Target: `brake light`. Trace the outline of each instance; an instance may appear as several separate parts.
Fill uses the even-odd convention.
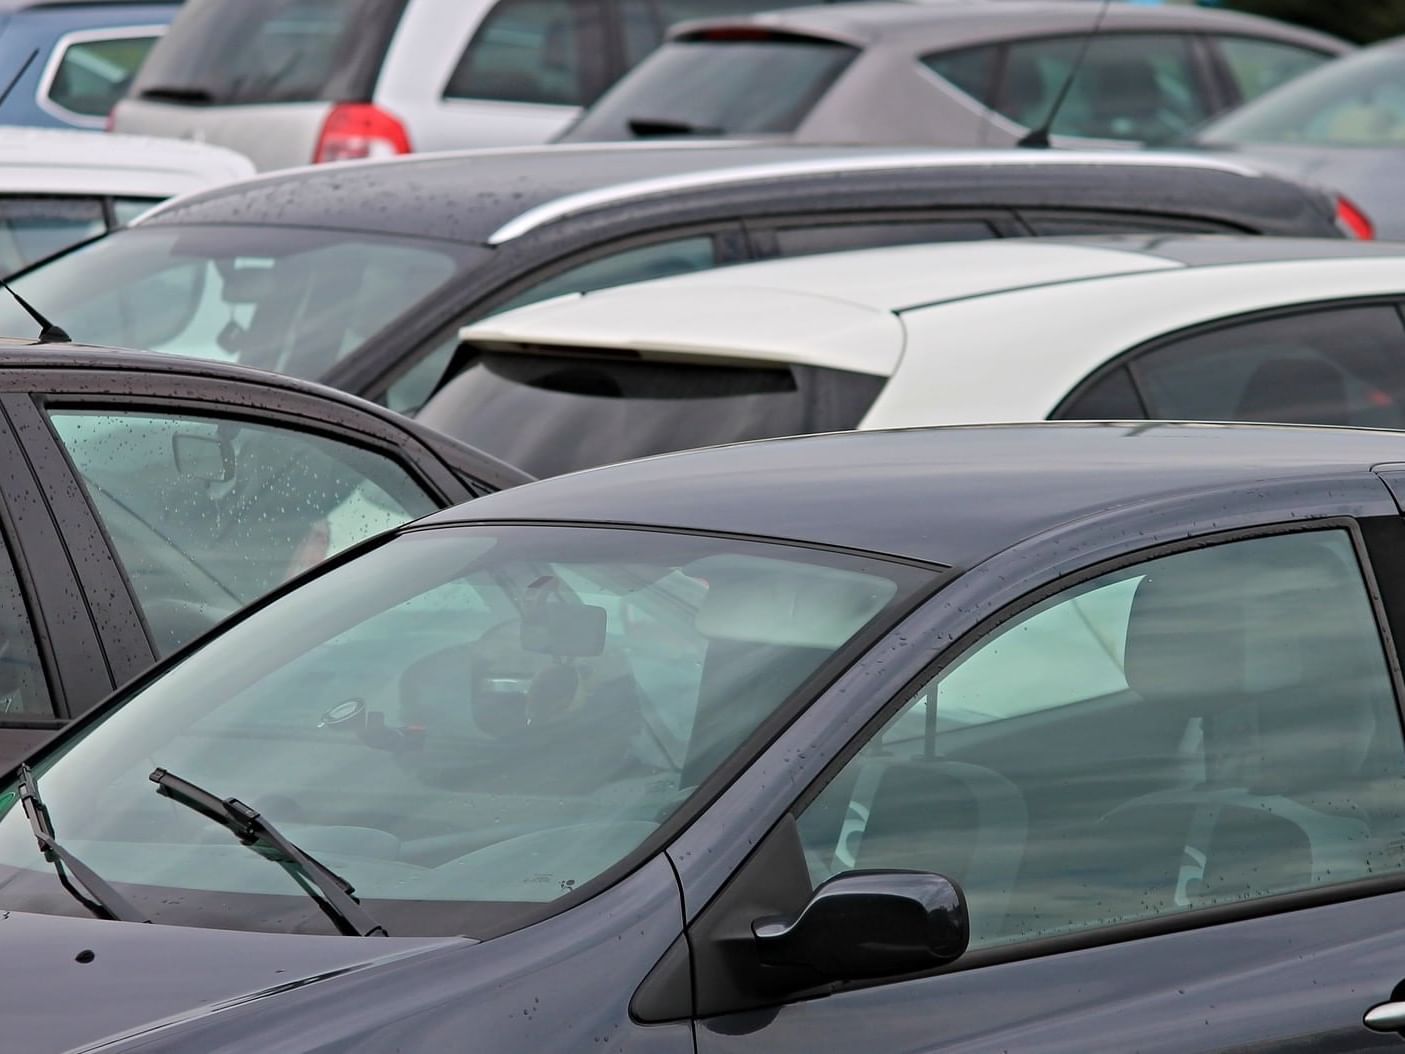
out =
[[[342,103],[334,106],[324,123],[313,157],[314,164],[347,160],[387,157],[411,152],[411,146],[405,126],[395,117],[375,105],[358,103]]]
[[[1336,197],[1336,221],[1338,226],[1351,237],[1362,240],[1373,240],[1375,236],[1374,225],[1367,215],[1349,199],[1339,193]]]

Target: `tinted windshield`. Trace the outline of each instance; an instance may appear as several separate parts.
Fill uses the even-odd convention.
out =
[[[162,227],[127,229],[46,264],[14,282],[15,288],[79,341],[238,362],[309,379],[319,379],[334,363],[361,347],[369,337],[440,288],[485,251],[441,242],[312,229],[244,226]],[[34,324],[8,297],[0,301],[0,335],[33,336]]]
[[[406,0],[186,0],[182,10],[145,62],[132,89],[135,96],[207,104],[310,101],[360,101],[368,99]]]
[[[1370,51],[1343,58],[1271,92],[1208,126],[1199,139],[1211,143],[1296,143],[1337,146],[1398,146],[1405,143],[1405,49],[1397,47]]]
[[[649,839],[749,736],[868,623],[886,620],[929,576],[911,568],[775,545],[651,532],[552,527],[467,528],[409,533],[303,586],[205,645],[38,768],[42,791],[62,842],[158,923],[249,929],[327,930],[330,925],[284,870],[201,816],[157,795],[148,775],[158,765],[223,797],[239,797],[353,885],[367,910],[395,936],[500,931],[589,883]],[[83,909],[62,894],[11,794],[0,827],[0,903],[8,908],[79,913]]]
[[[572,141],[619,140],[640,137],[692,135],[705,136],[793,132],[856,55],[858,50],[828,41],[786,37],[761,40],[685,40],[664,45],[608,92],[561,138]]]
[[[449,383],[417,416],[421,421],[509,462],[538,478],[659,453],[754,439],[851,429],[857,425],[882,388],[882,378],[851,372],[804,366],[728,365],[598,358],[583,354],[488,353]]]

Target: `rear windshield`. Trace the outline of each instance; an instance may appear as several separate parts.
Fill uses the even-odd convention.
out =
[[[762,39],[687,39],[664,45],[609,91],[561,138],[572,141],[622,140],[649,137],[738,135],[793,132],[859,52],[850,46],[821,40],[770,35]]]
[[[407,0],[186,0],[185,6],[145,62],[132,89],[138,98],[198,105],[324,101],[369,101],[383,60]]]
[[[359,349],[375,334],[445,286],[487,251],[438,241],[290,227],[167,225],[125,229],[41,265],[11,283],[23,296],[60,324],[78,341],[237,362],[309,379],[320,379],[335,363]],[[0,335],[32,336],[33,323],[8,296],[0,304]]]
[[[428,402],[418,419],[541,477],[670,451],[762,438],[850,429],[857,425],[882,388],[882,377],[807,366],[739,366],[606,358],[571,352],[550,354],[486,351]]]

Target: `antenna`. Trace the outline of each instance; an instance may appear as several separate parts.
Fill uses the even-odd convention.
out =
[[[50,321],[41,313],[16,292],[12,288],[7,282],[0,278],[0,284],[16,301],[19,305],[41,328],[37,343],[71,343],[71,338],[67,332]]]
[[[1097,16],[1089,32],[1084,35],[1080,49],[1043,122],[1018,141],[1017,147],[1046,149],[1050,147],[1050,131],[1071,87],[1083,64],[1091,42],[1099,33],[1110,5],[1110,0],[1103,0]]]
[[[0,105],[2,105],[28,69],[39,55],[39,48],[34,48],[18,70],[0,94]]]

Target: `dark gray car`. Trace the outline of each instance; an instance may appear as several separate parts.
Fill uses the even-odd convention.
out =
[[[1401,192],[1401,175],[1405,160],[1405,39],[1398,38],[1339,59],[1212,122],[1196,135],[1195,145],[1243,158],[1274,171],[1338,189],[1363,210],[1380,238],[1405,238],[1405,198]]]
[[[1399,1049],[1405,972],[1405,802],[1397,640],[1405,631],[1405,434],[1262,426],[1091,423],[833,435],[716,449],[585,472],[489,496],[367,544],[246,614],[110,700],[0,786],[0,931],[8,964],[0,1005],[6,1047],[32,1054],[509,1052],[751,1054],[867,1049],[889,1052],[1354,1052]]]
[[[325,382],[404,411],[419,408],[444,374],[464,324],[501,309],[556,295],[751,260],[882,245],[1046,234],[1165,231],[1341,236],[1334,199],[1317,190],[1262,174],[1241,164],[1147,154],[990,151],[975,153],[743,144],[618,145],[463,153],[279,173],[181,199],[107,238],[31,270],[13,285],[80,340],[237,361]],[[0,333],[32,333],[32,321],[0,297]]]
[[[1002,0],[998,3],[851,3],[694,22],[674,28],[665,44],[593,104],[559,141],[592,141],[663,137],[767,136],[798,141],[983,147],[1012,145],[1047,120],[1091,30],[1100,25],[1052,126],[1055,143],[1113,145],[1178,140],[1208,118],[1351,49],[1336,38],[1270,20],[1231,12],[1112,3],[1099,23],[1101,5],[1053,0]]]

